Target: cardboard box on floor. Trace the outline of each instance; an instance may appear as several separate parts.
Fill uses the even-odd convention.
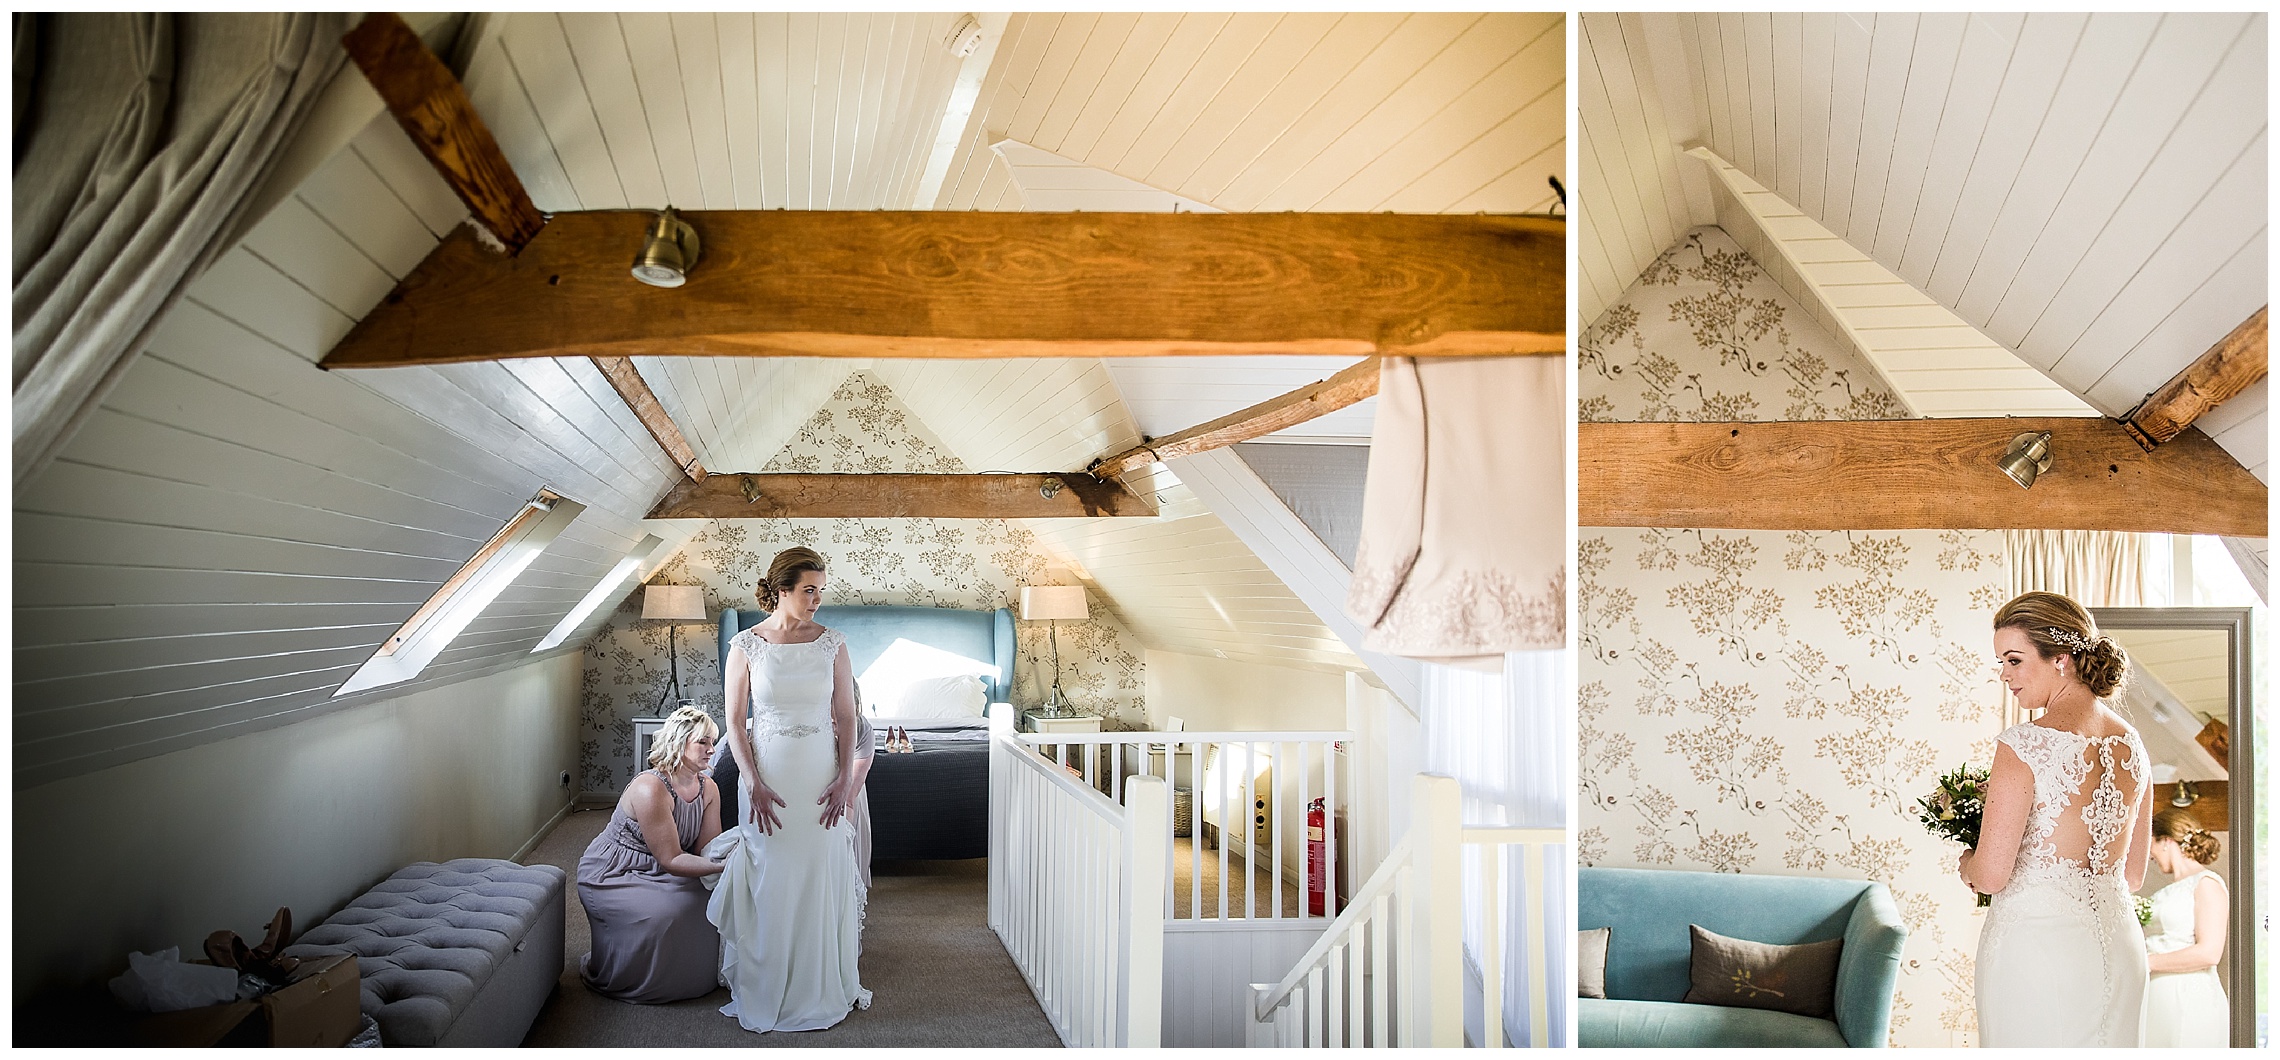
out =
[[[239,1001],[175,1012],[151,1014],[137,1022],[135,1038],[152,1046],[201,1047],[219,1044],[282,1047],[339,1047],[352,1038],[361,1024],[359,974],[353,954],[305,959],[294,971],[291,983],[255,1001]],[[258,1022],[247,1019],[258,1010],[264,1017]]]

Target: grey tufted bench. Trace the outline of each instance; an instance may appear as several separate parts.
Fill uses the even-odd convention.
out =
[[[518,1047],[563,970],[566,874],[557,867],[472,858],[441,863],[419,862],[394,873],[283,951],[297,956],[350,952],[358,956],[363,1012],[375,1018],[386,1046]]]

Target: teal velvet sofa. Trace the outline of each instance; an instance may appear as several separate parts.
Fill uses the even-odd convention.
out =
[[[1586,1047],[1883,1047],[1886,1043],[1892,999],[1907,931],[1887,887],[1870,881],[1659,870],[1581,868],[1578,880],[1578,928],[1611,928],[1605,973],[1606,999],[1578,999],[1579,1045]],[[1832,1020],[1767,1010],[1682,1003],[1690,985],[1691,923],[1732,938],[1787,945],[1842,938]]]

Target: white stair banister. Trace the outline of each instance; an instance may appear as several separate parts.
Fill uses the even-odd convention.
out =
[[[1162,778],[1138,775],[1125,784],[1125,861],[1131,893],[1123,905],[1124,994],[1118,1038],[1124,1046],[1154,1048],[1161,1045],[1166,849],[1158,837],[1170,834],[1169,790]]]
[[[1412,781],[1411,852],[1416,893],[1412,903],[1414,941],[1408,950],[1411,963],[1402,970],[1406,982],[1419,988],[1403,990],[1409,996],[1412,1034],[1405,1034],[1402,1046],[1463,1047],[1462,913],[1463,909],[1461,792],[1457,780],[1444,776],[1418,774]]]

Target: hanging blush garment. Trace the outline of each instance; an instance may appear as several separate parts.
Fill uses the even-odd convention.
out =
[[[1564,648],[1565,492],[1565,360],[1560,357],[1384,358],[1364,501],[1362,530],[1346,611],[1363,629],[1366,650],[1444,662],[1516,651]]]

